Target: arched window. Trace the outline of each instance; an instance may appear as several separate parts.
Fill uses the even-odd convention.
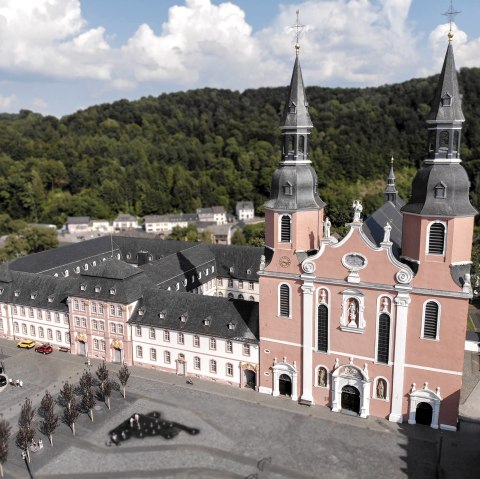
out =
[[[233,365],[231,363],[227,363],[226,366],[226,375],[230,377],[234,376],[233,375]]]
[[[305,137],[303,136],[299,136],[299,152],[304,152],[305,146]]]
[[[288,215],[283,215],[281,218],[281,228],[280,241],[289,243],[291,240],[291,217]]]
[[[453,147],[457,152],[457,157],[459,157],[458,151],[459,153],[460,149],[460,134],[459,130],[455,130],[454,135]]]
[[[445,231],[446,229],[444,224],[437,222],[430,224],[428,239],[428,254],[436,254],[443,255],[445,247]]]
[[[383,313],[379,315],[378,331],[377,354],[377,362],[388,364],[389,356],[390,322],[390,317],[387,313]]]
[[[238,299],[244,300],[244,296],[241,294],[239,294],[238,297]]]
[[[290,316],[290,287],[286,284],[281,284],[279,290],[279,316],[288,317]]]
[[[253,301],[256,299],[252,296],[249,296],[249,301]]]
[[[439,306],[437,302],[433,301],[428,301],[425,305],[423,323],[423,332],[422,337],[429,339],[437,339],[438,333]]]
[[[289,135],[288,137],[287,144],[287,153],[293,153],[294,151],[294,137],[293,135]]]
[[[233,293],[228,293],[228,299],[233,299],[234,297]]]
[[[317,347],[318,351],[328,352],[328,307],[323,304],[318,307],[318,312],[317,335]]]
[[[449,146],[449,133],[447,130],[443,130],[440,132],[439,143],[439,147],[442,148],[447,149]]]

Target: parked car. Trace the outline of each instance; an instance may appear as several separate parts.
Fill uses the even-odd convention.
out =
[[[36,341],[28,339],[26,340],[22,340],[17,343],[17,347],[20,348],[24,348],[29,349],[34,348],[36,343],[34,342]]]
[[[44,354],[49,354],[53,352],[53,349],[51,345],[47,343],[44,343],[44,344],[37,346],[35,349],[36,352]]]
[[[0,387],[6,386],[7,384],[7,380],[6,376],[2,375],[0,375]]]

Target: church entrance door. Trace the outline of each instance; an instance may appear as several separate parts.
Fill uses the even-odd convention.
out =
[[[360,413],[360,393],[356,387],[347,385],[342,388],[341,399],[341,408],[350,411],[354,412],[358,414]]]
[[[417,424],[420,424],[430,426],[432,422],[432,418],[433,410],[431,405],[422,401],[417,407],[416,410],[415,420]]]
[[[286,396],[291,397],[292,393],[292,386],[291,379],[288,375],[284,374],[281,374],[279,378],[279,394],[282,396]]]
[[[82,356],[86,356],[86,346],[85,342],[80,341],[79,344],[79,355]]]
[[[113,359],[114,363],[121,363],[122,361],[122,351],[119,349],[114,348],[113,350],[114,352],[114,357]]]
[[[250,370],[245,370],[244,373],[245,383],[245,387],[255,389],[256,383],[256,374],[254,371]]]

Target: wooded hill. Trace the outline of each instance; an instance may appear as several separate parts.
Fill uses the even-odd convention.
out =
[[[59,119],[22,110],[18,115],[0,114],[0,211],[11,217],[61,225],[68,215],[87,215],[100,218],[111,218],[121,211],[139,215],[174,212],[191,212],[200,206],[223,205],[231,212],[237,200],[253,200],[259,212],[269,192],[272,173],[280,160],[280,118],[287,92],[286,88],[263,88],[240,93],[227,90],[204,89],[99,105]],[[338,226],[349,220],[353,198],[363,198],[367,214],[381,203],[390,157],[394,155],[398,186],[403,196],[408,197],[411,180],[426,152],[426,131],[425,122],[438,76],[374,88],[307,88],[311,116],[315,127],[311,135],[310,156],[318,173],[320,195],[327,204],[327,213]],[[462,157],[472,181],[472,201],[480,207],[480,69],[461,69],[459,77],[466,120],[463,130]]]

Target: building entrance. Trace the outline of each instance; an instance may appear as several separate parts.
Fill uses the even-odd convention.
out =
[[[255,389],[256,385],[256,374],[254,371],[250,370],[245,370],[244,373],[245,383],[245,387]]]
[[[82,356],[86,356],[86,346],[85,342],[80,341],[79,344],[79,355]]]
[[[360,393],[356,387],[347,385],[342,388],[341,399],[341,408],[350,411],[354,412],[358,414],[360,413]]]
[[[279,378],[279,394],[282,396],[286,396],[291,397],[292,393],[292,386],[291,379],[288,375],[284,374],[282,374]]]
[[[422,401],[416,408],[415,420],[417,424],[420,424],[430,426],[432,422],[433,409],[431,405]]]

